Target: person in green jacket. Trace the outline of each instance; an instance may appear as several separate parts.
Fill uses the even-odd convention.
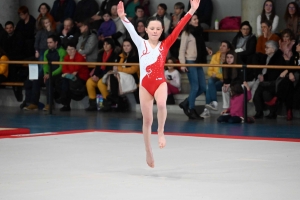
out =
[[[53,92],[55,92],[55,94],[59,93],[59,89],[61,86],[60,81],[61,83],[62,65],[52,65],[46,64],[43,66],[44,76],[44,80],[46,87],[47,94],[46,92],[47,99],[47,103],[43,110],[48,112],[49,108],[49,102],[50,104],[49,94],[49,74],[50,68],[51,66],[52,72],[52,82]],[[49,63],[54,61],[58,61],[62,62],[63,61],[65,56],[66,56],[66,52],[63,48],[63,47],[59,46],[59,38],[55,35],[51,35],[47,37],[48,50],[45,51],[44,56],[44,61],[45,61]]]

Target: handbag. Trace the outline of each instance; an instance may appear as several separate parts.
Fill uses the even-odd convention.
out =
[[[241,21],[241,17],[239,16],[228,16],[224,18],[220,21],[219,26],[219,28],[223,30],[236,30],[240,29]]]

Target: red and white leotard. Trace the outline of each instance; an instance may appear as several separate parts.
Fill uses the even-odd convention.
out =
[[[153,97],[155,92],[161,83],[165,82],[164,70],[164,66],[169,49],[174,42],[175,42],[184,26],[190,20],[191,16],[188,12],[179,22],[171,34],[164,40],[158,43],[158,45],[154,48],[152,48],[148,41],[149,40],[145,40],[138,35],[135,29],[126,17],[122,22],[128,31],[139,52],[140,76],[140,83]]]

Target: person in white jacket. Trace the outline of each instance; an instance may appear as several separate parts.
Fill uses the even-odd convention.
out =
[[[168,89],[168,93],[167,104],[175,104],[175,101],[173,95],[179,93],[181,89],[181,77],[179,71],[177,70],[172,66],[168,66],[167,69],[166,71],[165,69],[165,76],[167,84]],[[176,62],[175,58],[170,57],[170,58],[167,59],[167,63],[169,64],[173,64]]]
[[[269,20],[272,22],[272,33],[276,33],[277,31],[279,21],[279,17],[276,15],[274,2],[271,0],[266,0],[264,3],[263,9],[261,14],[257,17],[257,36],[261,36],[262,35],[261,24],[262,21]]]

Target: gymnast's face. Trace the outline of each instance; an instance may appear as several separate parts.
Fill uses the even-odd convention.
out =
[[[158,21],[154,20],[156,21],[151,21],[149,22],[148,27],[145,28],[146,32],[147,33],[150,40],[159,40],[160,37],[163,31],[162,23],[159,21]]]

